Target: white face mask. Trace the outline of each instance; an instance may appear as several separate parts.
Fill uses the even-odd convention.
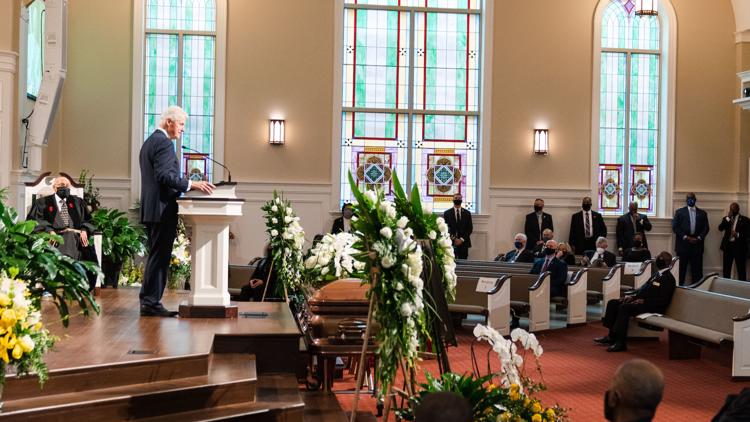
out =
[[[604,248],[598,247],[596,250],[597,254],[602,255],[604,254],[605,250]]]

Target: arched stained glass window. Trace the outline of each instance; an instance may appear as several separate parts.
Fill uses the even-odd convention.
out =
[[[640,209],[648,213],[655,213],[658,174],[660,129],[662,100],[660,71],[662,55],[659,16],[636,16],[634,0],[611,0],[602,15],[601,28],[600,106],[599,120],[599,204],[602,211],[615,213],[623,211],[631,201],[638,203]]]
[[[354,200],[348,182],[348,172],[352,173],[361,188],[383,188],[388,195],[392,189],[392,175],[396,173],[404,185],[419,184],[422,200],[437,212],[452,207],[452,195],[462,193],[466,208],[477,211],[479,166],[479,96],[481,0],[346,0],[344,12],[342,132],[341,137],[341,203]]]
[[[182,170],[193,179],[210,179],[212,171],[211,161],[206,160],[204,155],[213,153],[216,44],[216,5],[214,0],[147,0],[145,7],[144,92],[144,140],[158,127],[160,113],[171,105],[180,105],[190,115],[180,144],[203,153],[187,155],[181,161]],[[181,151],[178,144],[178,156]]]

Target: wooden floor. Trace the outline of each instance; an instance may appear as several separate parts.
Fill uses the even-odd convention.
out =
[[[103,289],[97,300],[101,307],[101,314],[88,317],[77,315],[71,318],[69,327],[63,327],[56,309],[51,303],[43,303],[43,319],[50,331],[59,338],[53,349],[46,357],[49,370],[102,364],[210,353],[215,336],[265,336],[270,334],[282,336],[299,336],[299,330],[290,312],[279,312],[286,303],[264,303],[238,302],[240,315],[247,312],[267,312],[268,318],[206,319],[195,319],[140,317],[139,310],[138,289],[132,288]],[[188,299],[188,294],[165,291],[163,302],[168,309],[176,310],[180,302]]]

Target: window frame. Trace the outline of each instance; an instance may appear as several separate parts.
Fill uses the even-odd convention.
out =
[[[131,203],[140,197],[140,177],[139,155],[140,149],[145,139],[143,138],[144,130],[145,94],[144,94],[146,26],[146,6],[147,0],[133,0],[133,53],[131,117]],[[212,158],[219,162],[224,162],[225,101],[226,93],[226,60],[227,0],[214,0],[216,7],[216,24],[215,31],[169,30],[165,29],[153,30],[148,30],[148,33],[178,34],[178,75],[182,75],[182,38],[186,35],[210,35],[215,36],[214,103],[214,128]],[[182,98],[182,76],[178,78],[177,98]]]

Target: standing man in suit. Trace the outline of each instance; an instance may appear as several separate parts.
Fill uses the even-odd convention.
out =
[[[582,200],[582,210],[572,215],[570,227],[569,243],[573,249],[573,254],[582,255],[585,251],[594,250],[596,246],[595,242],[598,237],[607,237],[607,229],[603,218],[600,213],[591,210],[592,205],[592,201],[590,197],[584,197]]]
[[[76,260],[97,262],[96,253],[92,244],[89,240],[95,229],[92,223],[90,214],[82,198],[75,196],[70,193],[71,182],[66,177],[60,176],[53,180],[52,185],[55,193],[35,200],[25,220],[34,220],[38,223],[34,230],[56,234],[62,237],[63,242],[55,246],[64,255]],[[90,290],[94,288],[96,283],[96,274],[89,274],[88,278]]]
[[[534,212],[527,214],[524,227],[524,233],[526,234],[528,241],[526,247],[528,249],[534,249],[541,245],[543,245],[542,234],[545,229],[549,229],[554,231],[553,220],[551,215],[543,212],[544,206],[544,200],[537,198],[534,202]]]
[[[692,281],[698,282],[703,277],[703,260],[704,242],[709,230],[709,224],[706,212],[696,207],[697,200],[695,194],[691,192],[686,195],[686,206],[681,208],[676,211],[672,221],[672,227],[676,241],[675,250],[680,259],[680,265],[679,284],[683,285],[685,281],[688,265],[691,269]]]
[[[345,203],[342,207],[342,216],[334,220],[333,225],[331,231],[332,234],[337,234],[343,232],[351,233],[351,218],[353,217],[354,213],[353,207],[351,203]]]
[[[449,229],[449,233],[452,241],[456,259],[468,259],[468,251],[471,246],[470,236],[473,230],[471,213],[467,210],[461,207],[462,201],[462,194],[456,193],[453,198],[454,207],[449,209],[444,212],[443,217]]]
[[[638,206],[636,202],[629,203],[629,212],[624,214],[618,218],[617,222],[616,231],[618,255],[622,256],[624,251],[633,247],[633,238],[636,233],[641,233],[642,247],[648,248],[645,232],[651,230],[652,226],[646,215],[638,212]]]
[[[723,252],[723,277],[728,278],[731,276],[732,263],[734,262],[736,266],[738,279],[747,281],[746,272],[746,264],[748,249],[748,243],[750,232],[750,220],[746,216],[740,215],[740,208],[738,203],[735,202],[730,205],[728,213],[722,220],[719,226],[719,230],[723,232],[723,236],[720,248]]]
[[[551,287],[550,292],[550,296],[567,296],[567,290],[565,285],[568,275],[568,266],[564,261],[560,259],[563,254],[561,251],[558,251],[558,243],[554,240],[548,240],[544,246],[544,257],[536,259],[529,274],[540,274],[546,271],[550,271],[550,283]]]
[[[182,136],[187,118],[186,112],[180,107],[170,106],[162,113],[159,126],[146,140],[141,148],[139,158],[141,177],[141,221],[145,226],[148,239],[148,257],[144,272],[143,283],[139,295],[141,316],[177,316],[176,312],[169,311],[162,306],[161,300],[166,283],[168,269],[173,243],[176,235],[178,206],[176,200],[182,193],[192,189],[197,189],[206,193],[212,193],[214,186],[207,181],[191,181],[181,176],[180,169],[173,142]]]
[[[611,346],[606,350],[610,352],[619,352],[627,350],[626,342],[627,338],[627,331],[630,318],[639,314],[653,312],[663,314],[669,305],[676,287],[674,278],[669,270],[669,266],[673,256],[664,250],[656,257],[655,264],[658,272],[654,275],[632,295],[626,296],[622,299],[612,299],[607,304],[602,324],[609,329],[609,335],[593,339],[597,343]]]

